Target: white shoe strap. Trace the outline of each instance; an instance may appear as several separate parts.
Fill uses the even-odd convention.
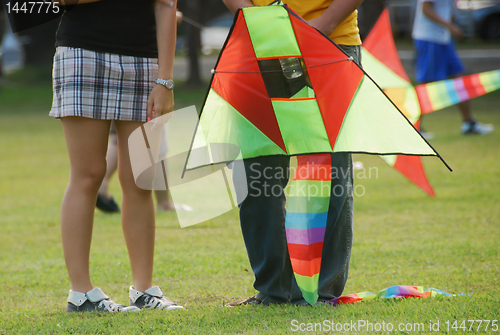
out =
[[[87,299],[87,297],[85,293],[73,291],[71,290],[70,289],[67,301],[78,307],[85,303],[85,302]]]
[[[143,295],[143,292],[138,291],[133,288],[133,286],[130,286],[129,291],[129,297],[133,304],[134,303],[135,303],[138,298]]]
[[[89,301],[93,302],[97,302],[105,299],[109,299],[109,297],[99,288],[95,288],[90,291],[86,293],[86,295]]]
[[[148,295],[160,298],[162,298],[164,294],[163,290],[162,290],[157,286],[153,286],[145,291],[144,293],[148,294]]]
[[[162,298],[164,293],[163,292],[158,286],[155,286],[148,289],[144,292],[139,291],[134,289],[133,286],[130,286],[129,291],[129,298],[131,299],[132,303],[135,303],[137,299],[143,295],[145,293],[151,296]]]

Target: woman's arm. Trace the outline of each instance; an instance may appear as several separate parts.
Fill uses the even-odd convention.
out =
[[[176,16],[177,0],[156,0],[155,5],[155,14],[157,33],[158,57],[158,78],[166,80],[173,79],[173,66],[175,53],[176,35]],[[173,90],[168,90],[164,85],[156,84],[153,89],[148,100],[148,118],[154,118],[173,111],[174,105],[174,99]]]
[[[363,0],[334,0],[321,16],[317,18],[308,21],[309,24],[317,29],[326,35],[330,35],[338,25],[344,21],[350,14],[360,6]]]

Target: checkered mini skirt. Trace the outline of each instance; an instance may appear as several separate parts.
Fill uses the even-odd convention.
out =
[[[128,56],[98,52],[78,48],[66,47],[57,47],[54,58],[53,71],[53,103],[49,115],[56,118],[71,116],[77,116],[96,119],[111,120],[141,121],[146,123],[147,115],[147,103],[149,95],[157,78],[158,68],[157,58],[147,58]]]

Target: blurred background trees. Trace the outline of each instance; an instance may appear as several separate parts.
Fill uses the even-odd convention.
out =
[[[198,87],[204,85],[200,73],[200,56],[202,52],[201,29],[208,25],[212,28],[223,27],[227,32],[232,21],[231,15],[221,0],[183,0],[178,2],[178,8],[187,19],[178,27],[178,39],[177,48],[181,55],[187,57],[189,73],[185,84],[189,87]],[[481,1],[477,0],[458,0],[457,6],[462,9],[455,12],[459,24],[470,38],[476,34],[486,39],[500,38],[500,0]],[[359,10],[359,24],[361,37],[365,38],[385,6],[389,6],[393,25],[393,31],[396,38],[402,38],[411,39],[411,31],[416,0],[365,0]],[[17,34],[18,39],[24,47],[26,64],[50,69],[54,52],[55,35],[58,25],[58,18],[34,28],[25,30]],[[5,30],[6,22],[5,10],[0,10],[0,31]],[[215,24],[214,19],[220,18],[225,14],[230,15]],[[204,48],[203,53],[207,53]]]

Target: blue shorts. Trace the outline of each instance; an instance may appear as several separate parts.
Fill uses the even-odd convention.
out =
[[[424,83],[448,79],[465,73],[465,68],[452,44],[439,44],[431,42],[418,40],[414,40],[414,44],[417,51],[416,62],[416,81],[419,83]]]

